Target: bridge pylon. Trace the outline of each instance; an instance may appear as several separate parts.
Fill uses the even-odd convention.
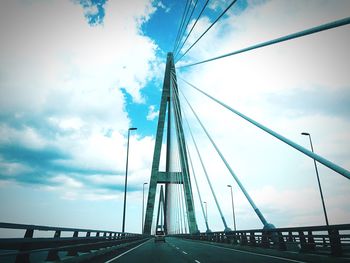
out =
[[[188,161],[186,151],[185,137],[183,131],[180,104],[178,97],[174,95],[174,89],[177,89],[176,74],[173,55],[170,51],[167,55],[167,59],[160,106],[155,144],[154,151],[149,189],[143,233],[146,234],[151,234],[157,188],[157,184],[165,185],[164,202],[164,230],[167,235],[169,226],[176,222],[171,222],[170,211],[172,205],[169,188],[171,184],[181,184],[184,195],[184,207],[186,211],[186,216],[189,233],[197,233],[198,229],[195,215]],[[165,171],[160,171],[160,163],[163,138],[165,127],[166,122],[166,143],[165,166]],[[172,168],[171,160],[174,149],[178,151],[180,166],[177,170]],[[176,140],[172,141],[173,134]],[[177,147],[172,146],[177,143]]]

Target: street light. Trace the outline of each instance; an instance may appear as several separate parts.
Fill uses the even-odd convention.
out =
[[[232,208],[233,214],[234,229],[236,232],[236,223],[235,216],[234,205],[233,194],[232,187],[231,185],[227,185],[227,187],[229,187],[231,191]]]
[[[128,131],[127,149],[126,167],[125,181],[124,196],[124,200],[123,215],[122,232],[123,234],[125,231],[125,221],[126,205],[126,201],[127,185],[127,181],[128,167],[128,163],[129,147],[129,143],[130,131],[135,130],[137,130],[137,128],[129,128]]]
[[[144,189],[145,185],[149,184],[146,182],[144,183],[143,184],[143,191],[142,206],[142,232],[143,234],[144,220]]]
[[[328,227],[329,225],[326,209],[324,201],[324,199],[323,195],[320,181],[318,171],[317,165],[315,159],[314,160],[314,164],[317,177],[318,184],[321,198],[323,208],[326,224]],[[314,152],[313,146],[310,133],[302,132],[301,135],[308,136],[309,138],[310,143],[312,152]]]
[[[208,224],[207,208],[207,202],[204,201],[203,203],[205,204],[205,218]]]

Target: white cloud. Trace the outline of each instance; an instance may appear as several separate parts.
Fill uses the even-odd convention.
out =
[[[215,0],[217,1],[213,1],[209,2],[208,8],[209,8],[215,11],[220,11],[225,9],[228,5],[229,4],[228,1],[220,0]],[[231,0],[230,3],[232,2]]]
[[[96,100],[107,98],[99,96],[116,87],[113,93],[114,101],[118,103],[118,98],[123,97],[118,88],[122,87],[132,94],[134,100],[139,102],[143,100],[140,91],[148,80],[153,77],[149,67],[155,58],[156,45],[148,38],[140,34],[139,23],[134,20],[138,17],[149,17],[153,10],[147,1],[136,1],[128,4],[116,1],[107,4],[104,26],[91,28],[81,15],[80,6],[67,1],[52,1],[48,3],[33,3],[26,5],[16,1],[7,1],[3,6],[1,15],[3,24],[1,30],[4,40],[0,56],[3,62],[1,70],[6,78],[2,83],[2,107],[13,106],[18,112],[22,107],[40,110],[44,107],[56,106],[58,102],[56,96],[65,96],[65,107],[69,107],[71,102],[77,109],[81,105],[85,107],[84,102],[98,106]],[[62,19],[57,10],[65,12],[65,19]]]
[[[21,173],[25,173],[33,171],[32,170],[31,168],[23,164],[16,162],[8,162],[5,160],[0,156],[0,170],[1,170],[3,175],[8,176],[13,176],[20,175]]]
[[[31,127],[25,126],[21,129],[20,130],[9,126],[8,124],[4,123],[0,123],[0,143],[9,145],[10,144],[16,144],[18,143],[26,147],[33,149],[42,149],[49,145],[50,143],[42,137],[40,135],[35,129]]]
[[[165,14],[166,13],[170,12],[171,9],[165,5],[164,4],[162,1],[159,1],[157,5],[157,7],[158,7],[164,10]]]
[[[149,107],[148,116],[147,114],[146,119],[151,121],[155,119],[157,116],[158,118],[159,112],[160,111],[155,111],[155,105],[150,105]]]
[[[67,189],[68,188],[80,188],[84,185],[82,183],[73,178],[69,177],[65,175],[59,175],[52,178],[51,181],[55,183],[59,183],[63,185],[63,187]]]
[[[150,18],[157,8],[149,1],[108,1],[105,7],[105,16],[103,25],[90,27],[84,17],[81,5],[68,1],[54,0],[49,2],[2,1],[0,11],[0,32],[3,40],[0,52],[0,110],[10,121],[4,119],[0,125],[0,143],[8,145],[14,144],[36,150],[53,149],[66,154],[69,158],[50,161],[55,165],[63,165],[69,168],[89,169],[118,174],[125,169],[126,133],[130,120],[126,111],[126,98],[123,90],[129,93],[135,103],[144,103],[145,99],[142,94],[142,90],[151,79],[159,77],[159,70],[154,70],[163,66],[156,57],[157,45],[141,31],[141,25]],[[148,137],[142,138],[131,136],[132,150],[138,149],[142,152],[135,152],[131,169],[137,174],[142,173],[147,176],[144,171],[149,168],[150,160],[149,149],[153,148],[153,138]],[[17,164],[3,161],[1,165],[9,173],[19,168]],[[75,183],[64,177],[53,177],[68,187]]]
[[[58,119],[54,117],[51,117],[47,120],[50,122],[54,125],[57,125],[60,129],[65,130],[79,130],[84,125],[82,121],[79,117],[75,117],[63,119]]]

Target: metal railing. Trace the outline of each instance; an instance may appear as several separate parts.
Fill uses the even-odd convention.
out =
[[[117,232],[100,230],[82,229],[56,227],[5,223],[0,223],[0,232],[6,232],[5,230],[18,232],[22,230],[22,237],[8,237],[0,236],[0,262],[22,262],[53,261],[58,261],[62,255],[67,258],[75,257],[81,254],[121,245],[137,241],[147,237],[139,234]],[[44,259],[38,260],[38,256],[33,254],[39,254]],[[50,235],[52,236],[44,237]]]
[[[280,228],[264,230],[265,229],[245,230],[222,232],[216,232],[193,234],[185,234],[175,235],[178,237],[189,239],[237,245],[258,247],[269,248],[273,248],[286,251],[293,251],[323,254],[337,256],[342,256],[350,252],[350,224],[340,224],[342,225],[318,226],[284,228]]]

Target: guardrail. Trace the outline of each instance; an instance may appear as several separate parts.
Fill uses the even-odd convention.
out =
[[[322,254],[326,254],[336,256],[342,256],[350,252],[350,224],[340,224],[342,225],[318,226],[283,228],[279,228],[266,230],[262,229],[233,231],[225,232],[216,232],[193,234],[179,234],[174,236],[183,238],[213,242],[244,245],[256,247],[271,248],[275,248],[280,250],[284,250],[313,253]]]
[[[22,236],[24,231],[24,237],[8,237],[9,238],[0,237],[0,262],[20,262],[22,263],[42,261],[59,261],[62,254],[69,257],[75,257],[82,253],[86,253],[110,247],[124,244],[143,239],[145,236],[140,234],[126,233],[100,230],[82,229],[56,227],[5,223],[0,223],[0,229],[3,233],[5,230],[12,231],[22,231]],[[41,260],[35,259],[34,253],[46,258]],[[46,235],[50,237],[42,237]]]

